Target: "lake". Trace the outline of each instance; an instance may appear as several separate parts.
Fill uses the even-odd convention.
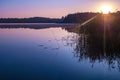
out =
[[[87,35],[81,34],[74,31],[75,26],[73,26],[73,24],[43,24],[24,24],[20,23],[22,24],[1,24],[0,27],[0,80],[120,80],[120,55],[118,52],[112,51],[110,54],[110,50],[104,53],[102,53],[101,45],[96,43],[100,42],[96,40],[91,43],[88,42],[86,36],[87,38]]]

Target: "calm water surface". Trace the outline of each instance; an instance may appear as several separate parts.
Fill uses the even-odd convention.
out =
[[[119,54],[116,58],[113,54],[114,59],[110,58],[107,56],[103,57],[98,51],[93,48],[91,50],[96,52],[95,54],[91,54],[89,50],[88,51],[89,45],[85,45],[85,40],[81,39],[82,35],[76,33],[70,30],[72,29],[68,27],[54,27],[38,29],[28,28],[1,28],[0,31],[0,80],[120,80],[120,61]]]

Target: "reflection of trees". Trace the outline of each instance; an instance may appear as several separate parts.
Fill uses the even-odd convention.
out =
[[[99,25],[96,27],[95,25],[97,24],[93,24],[93,23],[88,26],[88,25],[83,27],[86,27],[81,29],[83,30],[79,32],[81,33],[77,33],[78,35],[78,37],[77,38],[73,38],[75,39],[74,42],[76,41],[76,43],[69,43],[76,46],[74,48],[75,54],[74,52],[75,57],[79,58],[79,62],[80,61],[84,59],[89,59],[91,63],[94,63],[96,61],[103,62],[103,61],[108,64],[110,68],[115,68],[120,70],[120,31],[119,33],[120,29],[119,26],[113,26],[113,23],[111,22],[110,21],[111,25],[103,25],[105,22],[100,21]]]
[[[60,28],[65,27],[72,27],[77,25],[79,24],[67,24],[53,23],[6,23],[8,24],[4,23],[2,24],[0,24],[0,29],[11,29],[15,28],[15,29],[19,28],[23,28],[34,29],[40,29],[51,28],[55,28],[62,27]]]
[[[102,36],[97,36],[96,34],[96,36],[88,34],[90,35],[86,37],[86,34],[82,34],[81,36],[83,37],[79,37],[78,42],[75,42],[79,44],[76,45],[76,50],[75,48],[76,53],[74,53],[78,56],[75,56],[80,58],[79,60],[86,58],[89,58],[92,63],[93,63],[98,60],[100,62],[104,60],[104,61],[108,63],[111,68],[115,68],[115,67],[117,63],[117,68],[119,68],[120,70],[120,41],[118,41],[118,35],[113,35],[112,38],[110,37],[106,34],[105,45],[104,42],[104,38],[102,34],[100,35]]]

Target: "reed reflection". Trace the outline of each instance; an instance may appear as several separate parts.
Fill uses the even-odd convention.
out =
[[[79,35],[74,35],[77,37],[73,37],[73,35],[70,37],[69,37],[72,42],[69,42],[67,41],[69,45],[73,45],[71,46],[73,47],[75,52],[74,55],[75,57],[79,58],[79,61],[81,61],[85,59],[89,59],[92,64],[93,64],[97,61],[100,62],[104,62],[108,65],[110,69],[116,69],[120,71],[120,34],[119,30],[120,30],[119,26],[115,25],[113,27],[113,21],[110,21],[110,18],[111,16],[106,15],[108,16],[103,15],[105,16],[102,15],[102,18],[100,15],[100,17],[96,19],[92,22],[85,26],[80,28],[80,30],[74,31],[73,29],[71,30],[68,29],[68,31],[78,32],[76,33]],[[106,21],[106,19],[109,19],[109,20]],[[97,23],[97,27],[96,24],[96,23]],[[98,23],[96,22],[98,22],[100,23]],[[109,25],[110,24],[112,25]],[[66,29],[67,31],[67,28]]]

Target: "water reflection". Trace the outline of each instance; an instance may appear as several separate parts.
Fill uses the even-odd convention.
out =
[[[62,29],[75,34],[72,34],[62,37],[62,41],[66,41],[66,45],[65,43],[64,46],[70,46],[72,47],[74,51],[72,52],[74,55],[74,57],[78,58],[78,61],[83,61],[85,59],[89,59],[90,63],[94,64],[97,60],[100,64],[100,62],[104,62],[108,65],[110,69],[116,69],[120,70],[120,43],[119,38],[120,40],[119,30],[115,28],[108,26],[110,27],[106,27],[106,33],[104,36],[104,28],[99,28],[102,26],[94,27],[94,31],[90,32],[91,28],[88,28],[88,29],[84,31],[84,29],[82,32],[78,30],[75,29],[78,27],[74,27],[77,25],[72,25],[64,24],[63,26],[59,25],[61,28]],[[11,28],[10,25],[0,25],[0,28],[9,28],[9,29],[14,28],[24,28],[37,29],[41,29],[50,28],[51,26],[55,27],[54,26],[56,27],[56,25],[52,24],[50,25],[46,24],[41,24],[41,26],[40,28],[40,24],[33,24],[28,25],[28,24],[23,25],[17,24],[19,25],[13,24],[15,25],[11,25]],[[51,50],[59,50],[60,46],[59,48],[58,40],[57,40],[52,32],[51,32],[55,40],[57,47],[53,48],[51,48]],[[49,49],[48,47],[44,46],[44,44],[38,44],[38,47],[43,48],[45,50]],[[48,42],[51,42],[51,40],[48,40]],[[93,64],[92,67],[94,66]],[[59,33],[61,33],[60,31]],[[49,26],[46,26],[47,25]]]
[[[99,63],[104,62],[105,62],[105,64],[109,66],[109,69],[116,69],[120,71],[120,33],[118,28],[113,26],[105,26],[101,28],[101,24],[100,26],[96,27],[93,26],[93,27],[85,29],[84,27],[83,31],[74,31],[75,30],[71,28],[71,30],[66,28],[65,29],[71,32],[72,31],[76,33],[77,32],[78,35],[73,35],[69,36],[69,39],[65,38],[67,39],[67,44],[73,47],[74,51],[75,51],[74,54],[75,57],[78,58],[79,61],[81,61],[85,59],[89,59],[90,63],[94,64],[94,63],[98,61]],[[90,29],[92,28],[93,30]],[[105,30],[103,29],[106,28]],[[94,66],[93,64],[92,67]]]
[[[19,28],[23,28],[36,29],[42,29],[54,27],[54,28],[57,27],[71,27],[79,25],[77,24],[72,23],[70,24],[71,23],[66,24],[60,23],[0,23],[0,27],[1,29],[4,28],[2,29],[6,28],[4,29],[8,28],[6,29]]]
[[[39,29],[28,28],[20,29],[24,27],[22,27],[19,29],[14,28],[6,29],[0,29],[0,40],[1,38],[0,45],[0,65],[1,63],[0,72],[0,80],[29,80],[58,80],[110,80],[118,80],[120,79],[118,70],[109,71],[105,69],[109,66],[107,66],[103,63],[104,64],[99,64],[99,61],[100,62],[104,62],[112,68],[114,67],[114,69],[118,68],[119,57],[119,53],[112,53],[115,52],[114,47],[118,44],[115,40],[113,43],[117,43],[115,44],[113,44],[112,51],[107,50],[112,45],[110,44],[106,44],[110,46],[106,49],[106,53],[103,46],[103,34],[99,34],[100,36],[99,37],[91,33],[89,35],[85,33],[80,33],[79,31],[75,32],[75,27],[65,26],[63,27]],[[95,64],[94,68],[91,68],[91,64],[95,63]],[[109,38],[105,40],[107,41],[110,39]],[[107,42],[105,43],[109,43],[111,42]],[[113,38],[110,38],[111,39],[113,40]],[[119,50],[119,48],[117,45],[116,48],[117,46]],[[110,52],[109,54],[107,53]],[[80,62],[77,61],[79,60]]]

